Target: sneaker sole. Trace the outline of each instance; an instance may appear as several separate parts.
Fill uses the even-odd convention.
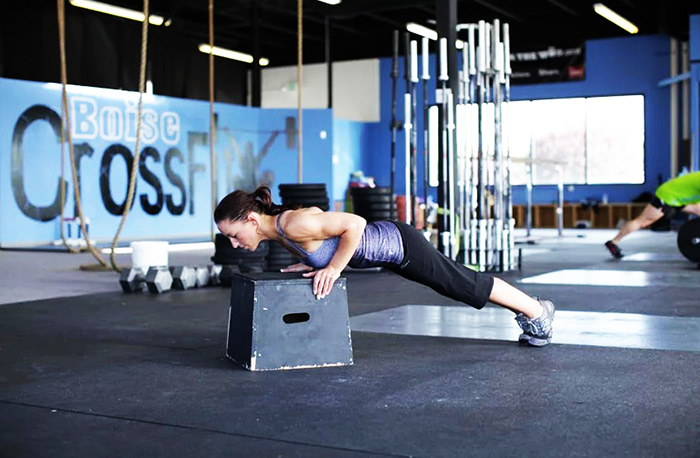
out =
[[[541,339],[533,337],[531,337],[527,342],[528,344],[532,346],[539,347],[545,346],[551,343],[551,338],[545,339]]]
[[[605,245],[611,255],[614,259],[620,259],[624,256],[619,249],[611,248],[607,245]]]

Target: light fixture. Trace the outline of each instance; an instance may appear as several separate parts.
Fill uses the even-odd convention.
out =
[[[91,0],[69,0],[69,3],[74,6],[120,17],[137,21],[143,22],[144,18],[144,14],[142,12]],[[149,15],[149,23],[153,25],[159,26],[164,23],[164,18],[156,15]],[[166,26],[170,25],[170,21],[167,21]]]
[[[438,34],[436,31],[416,23],[411,22],[406,24],[406,29],[410,32],[415,34],[436,41],[438,38]],[[465,43],[461,40],[457,39],[455,45],[457,49],[463,49]]]
[[[340,4],[342,0],[317,0],[323,3],[325,3],[331,5],[336,5]]]
[[[436,31],[428,28],[419,24],[411,22],[406,24],[406,28],[409,32],[428,38],[432,40],[437,40],[438,36]]]
[[[252,55],[215,46],[212,48],[207,44],[200,44],[198,47],[199,51],[206,54],[213,54],[217,56],[248,63],[253,63],[254,59]],[[266,66],[270,64],[269,59],[262,57],[259,60],[259,66]]]
[[[607,19],[628,32],[632,34],[636,34],[639,30],[637,26],[610,9],[602,3],[595,3],[593,6],[595,12],[603,17]]]

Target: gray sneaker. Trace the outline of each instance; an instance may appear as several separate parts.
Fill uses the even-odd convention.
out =
[[[524,332],[520,334],[518,339],[519,343],[527,343],[532,336],[529,330],[530,329],[528,324],[529,318],[525,315],[521,313],[518,313],[515,318],[518,325]]]
[[[516,315],[515,319],[519,326],[524,331],[519,337],[519,342],[526,342],[530,345],[539,347],[544,346],[550,343],[553,334],[552,323],[554,318],[555,308],[554,304],[550,301],[538,300],[543,308],[543,312],[538,318],[532,319],[527,318],[525,315],[521,314]]]

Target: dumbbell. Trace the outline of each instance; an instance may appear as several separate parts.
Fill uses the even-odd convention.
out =
[[[215,264],[211,265],[207,268],[209,275],[209,284],[213,286],[221,286],[221,278],[220,278],[222,270],[222,265]]]
[[[180,290],[186,290],[198,286],[197,281],[197,274],[195,268],[187,266],[174,266],[169,269],[173,279],[172,288]]]
[[[192,268],[185,268],[185,270],[192,269],[194,272],[194,283],[192,287],[204,287],[209,285],[214,286],[220,285],[220,274],[222,269],[220,265],[212,265],[208,266],[200,266]],[[176,276],[175,271],[172,276]],[[185,275],[191,275],[189,272]]]
[[[195,268],[195,276],[196,278],[195,287],[202,287],[206,286],[210,284],[210,273],[208,267],[199,266]]]
[[[144,276],[142,268],[130,268],[122,271],[119,282],[124,292],[130,293],[140,291],[142,291],[145,283],[151,293],[158,294],[170,290],[173,282],[173,278],[167,267],[162,266],[150,267]]]

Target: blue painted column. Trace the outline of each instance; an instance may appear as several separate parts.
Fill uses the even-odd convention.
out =
[[[691,15],[689,29],[690,33],[689,44],[689,59],[691,76],[690,81],[690,94],[691,150],[691,164],[694,171],[700,170],[700,15]]]

